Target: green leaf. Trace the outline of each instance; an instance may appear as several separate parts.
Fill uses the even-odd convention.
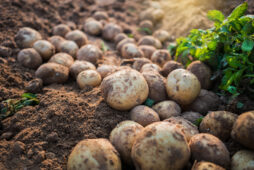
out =
[[[138,31],[140,32],[144,32],[150,35],[152,34],[152,32],[149,28],[143,27],[145,28],[139,28]]]
[[[248,52],[252,51],[252,50],[254,46],[254,41],[250,39],[245,39],[241,47],[242,50]]]
[[[244,106],[244,104],[240,102],[238,102],[237,105],[237,109],[242,109]]]
[[[222,13],[223,12],[221,12],[217,10],[210,10],[207,15],[208,19],[209,19],[216,22],[222,23],[224,21],[225,17]]]
[[[228,18],[228,20],[232,20],[237,19],[243,16],[247,10],[248,6],[247,2],[244,2],[244,3],[235,8]]]
[[[109,48],[107,46],[104,42],[103,40],[101,43],[101,50],[104,52],[108,51]]]
[[[130,33],[126,35],[130,38],[133,38],[134,36],[134,35]]]
[[[37,95],[32,93],[23,93],[21,97],[22,97],[30,99],[37,98]]]
[[[149,98],[147,98],[146,102],[145,100],[145,105],[149,107],[152,107],[155,102],[155,101]]]
[[[199,118],[195,121],[194,125],[195,124],[197,126],[199,126],[202,121],[204,117],[203,116]]]

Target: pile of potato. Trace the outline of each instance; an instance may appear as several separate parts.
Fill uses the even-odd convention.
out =
[[[69,157],[67,170],[82,169],[121,169],[123,163],[132,166],[139,170],[160,170],[192,168],[194,170],[207,169],[211,170],[228,169],[238,170],[243,169],[254,169],[254,111],[245,112],[239,116],[233,113],[224,111],[217,111],[220,101],[219,97],[209,89],[212,85],[210,68],[200,61],[194,61],[186,68],[172,56],[163,46],[168,42],[169,36],[165,30],[154,30],[153,25],[163,17],[163,12],[160,9],[140,15],[143,27],[150,27],[154,32],[153,36],[147,34],[139,39],[129,37],[118,24],[109,21],[108,13],[102,12],[96,12],[92,18],[86,19],[83,28],[84,32],[80,30],[71,30],[68,25],[62,24],[55,26],[52,31],[53,36],[44,41],[38,31],[25,27],[20,29],[15,38],[17,45],[22,49],[18,54],[17,59],[24,67],[36,69],[35,76],[41,79],[44,85],[55,83],[64,83],[69,79],[69,75],[75,79],[80,89],[100,86],[104,100],[109,106],[117,110],[129,111],[129,120],[121,122],[112,130],[109,139],[85,139],[76,145]],[[100,36],[107,41],[115,42],[115,51],[121,59],[122,65],[104,63],[105,59],[104,52],[97,46],[91,43],[87,38],[87,34],[94,36]],[[243,149],[231,156],[224,142],[232,139],[242,145]],[[150,107],[143,105],[147,99],[155,103]],[[194,125],[203,115],[204,117],[199,127]]]

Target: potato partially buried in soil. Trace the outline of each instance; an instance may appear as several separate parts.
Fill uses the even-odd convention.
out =
[[[241,150],[237,152],[232,156],[231,166],[231,170],[250,170],[254,169],[254,151],[246,150]]]
[[[168,101],[170,100],[166,101],[163,101],[156,104],[152,107],[159,115],[161,119],[162,120],[167,119],[174,116],[180,116],[181,112],[181,108],[176,102],[172,101]]]
[[[55,49],[54,45],[49,42],[50,41],[43,40],[39,40],[37,41],[33,44],[33,48],[38,52],[43,59],[44,60],[49,60],[51,56],[53,56],[55,53]]]
[[[31,28],[27,27],[24,27],[20,29],[19,30],[15,36],[15,41],[19,48],[32,48],[34,43],[38,40],[41,40],[42,38],[41,34],[35,30]]]
[[[193,165],[191,170],[226,170],[226,169],[220,166],[210,162],[202,161],[200,162],[195,162]]]
[[[99,59],[102,59],[103,55],[102,51],[96,46],[91,44],[87,44],[89,45],[86,45],[79,49],[77,53],[77,59],[80,60],[84,60],[90,62],[94,64],[98,64],[97,63]]]
[[[21,63],[22,66],[32,69],[35,69],[39,67],[42,63],[42,59],[40,55],[35,49],[31,48],[26,48],[28,49],[24,49],[19,52],[17,58],[18,62]]]
[[[93,70],[87,70],[80,72],[77,77],[77,83],[80,88],[83,89],[86,87],[90,86],[95,87],[99,85],[100,85],[101,81],[101,77],[99,73],[97,71]]]
[[[58,53],[56,54],[50,58],[49,62],[51,63],[55,63],[60,64],[69,68],[71,67],[72,64],[73,66],[74,60],[69,54],[65,53]]]
[[[151,59],[151,61],[156,64],[157,64],[162,67],[166,62],[172,59],[169,52],[167,51],[169,50],[157,50],[152,54]]]
[[[96,70],[96,67],[91,63],[87,61],[77,60],[71,65],[70,69],[70,73],[75,79],[79,73],[86,70]]]

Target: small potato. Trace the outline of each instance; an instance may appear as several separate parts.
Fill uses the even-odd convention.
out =
[[[113,23],[109,23],[105,25],[102,32],[102,36],[105,40],[112,41],[113,41],[116,35],[122,32],[122,28],[120,26]]]
[[[103,79],[101,86],[102,93],[104,97],[104,100],[113,108],[119,110],[127,110],[131,109],[136,106],[141,104],[145,101],[148,96],[149,91],[147,83],[142,74],[132,69],[123,69],[112,74]]]
[[[25,88],[26,91],[30,93],[37,93],[41,92],[43,87],[43,83],[42,79],[38,78],[34,78],[36,79],[31,79],[33,80],[29,81]]]
[[[96,87],[96,86],[100,85],[101,81],[101,77],[100,75],[97,71],[93,70],[86,70],[81,72],[80,72],[77,77],[77,83],[80,88],[83,89],[88,86]]]
[[[141,29],[142,30],[148,29],[148,30],[152,32],[154,28],[154,27],[153,23],[149,20],[146,20],[142,21],[139,25],[139,26]]]
[[[210,68],[202,62],[200,61],[195,61],[191,63],[187,68],[187,70],[193,73],[199,80],[201,84],[201,88],[204,89],[209,89],[211,85],[211,79],[212,73]]]
[[[149,8],[145,10],[140,13],[139,18],[140,21],[149,20],[153,22],[154,21],[152,13],[153,13],[154,9],[153,8]]]
[[[72,41],[73,41],[80,47],[88,43],[88,40],[86,34],[79,30],[74,30],[69,32],[65,35],[65,37],[66,39]]]
[[[51,56],[53,56],[55,53],[55,49],[54,45],[49,42],[50,41],[43,40],[39,40],[37,41],[33,44],[33,48],[38,52],[43,59],[44,60],[49,60]]]
[[[35,69],[39,67],[42,63],[42,59],[40,55],[35,49],[31,48],[26,48],[28,49],[24,49],[19,52],[17,57],[18,63],[19,61],[22,65],[23,66],[31,69]]]
[[[253,145],[254,137],[253,129],[254,125],[254,111],[250,111],[245,113],[244,113],[239,116],[238,117],[236,121],[233,126],[233,129],[231,133],[231,137],[238,142],[248,148],[253,149],[254,149],[254,143]]]
[[[129,120],[121,122],[111,131],[109,139],[112,144],[120,154],[121,157],[123,161],[129,165],[131,165],[133,164],[131,158],[131,150],[135,139],[143,129],[143,126],[133,121],[127,121]]]
[[[203,117],[203,115],[197,112],[187,111],[188,112],[183,112],[181,116],[182,117],[187,120],[194,124],[195,124],[198,119],[202,117]]]
[[[54,57],[53,55],[49,61],[51,63],[55,63],[65,66],[69,68],[71,67],[72,64],[73,66],[74,60],[69,54],[65,53],[58,53],[54,55]]]
[[[99,59],[102,59],[103,55],[102,51],[96,46],[91,44],[87,44],[89,45],[86,45],[80,48],[77,53],[77,59],[79,60],[83,60],[88,61],[94,64],[98,64],[97,63]]]
[[[97,69],[97,71],[101,76],[103,80],[106,76],[107,76],[111,74],[116,71],[117,67],[113,65],[108,65],[102,64],[104,65],[100,65]]]
[[[101,20],[108,20],[109,17],[107,13],[102,11],[98,11],[94,13],[93,16],[96,20],[100,21]]]
[[[157,38],[161,43],[163,43],[168,40],[169,40],[170,36],[168,32],[165,30],[158,30],[153,33],[153,37]]]
[[[200,161],[202,162],[195,162],[191,170],[226,170],[226,169],[220,166],[210,162]]]
[[[166,101],[163,101],[154,105],[152,108],[159,114],[161,120],[167,119],[174,116],[180,116],[181,112],[181,108],[180,107],[176,102],[172,101],[168,101],[170,100]]]
[[[150,59],[152,55],[156,50],[156,48],[152,46],[146,45],[140,45],[139,48],[143,51],[144,55],[144,57]]]
[[[149,98],[155,101],[155,103],[162,101],[167,99],[167,94],[165,84],[165,78],[158,73],[157,72],[153,72],[149,71],[151,72],[142,72],[142,74],[146,80],[149,87]]]
[[[59,52],[60,50],[60,45],[65,39],[63,37],[59,36],[55,35],[57,36],[53,36],[48,39],[50,43],[54,45],[56,51]]]
[[[171,61],[168,61],[164,64],[162,68],[161,73],[164,77],[167,77],[169,74],[170,73],[174,70],[179,69],[179,68],[184,69],[184,66],[180,63],[173,60],[169,60]]]
[[[132,43],[134,44],[135,42],[136,41],[132,38],[127,38],[125,39],[124,39],[117,44],[116,48],[118,52],[121,52],[122,48],[125,44]]]
[[[134,143],[132,148],[131,155],[133,161],[136,169],[140,169],[144,170],[148,169],[157,170],[182,169],[187,164],[190,157],[190,150],[187,142],[182,132],[175,126],[167,122],[155,122],[145,127],[137,137]]]
[[[161,70],[161,67],[156,64],[148,63],[149,64],[144,64],[141,69],[140,71],[141,73],[146,72],[151,72],[149,71],[154,72],[158,72],[158,74]]]
[[[71,31],[70,27],[68,25],[64,24],[58,24],[60,25],[55,25],[57,26],[53,27],[53,35],[58,35],[62,37],[65,37],[66,34]]]
[[[98,139],[85,139],[79,142],[74,148],[69,156],[67,166],[67,170],[75,170],[80,169],[84,170],[89,169],[102,169],[102,166],[104,169],[117,170],[121,170],[121,161],[119,155],[119,154],[109,141],[106,139],[100,138]]]
[[[138,42],[139,47],[141,45],[148,45],[153,46],[158,49],[162,48],[162,45],[160,41],[152,36],[146,36],[142,37]]]
[[[233,125],[235,122],[237,118],[237,115],[230,112],[222,111],[215,111],[207,114],[203,119],[199,127],[201,133],[209,133],[215,136],[224,141],[228,139],[230,136],[230,135]]]
[[[121,56],[126,59],[133,58],[140,58],[144,57],[144,55],[142,51],[134,44],[130,43],[125,44],[122,48],[121,52]]]
[[[41,40],[42,38],[41,34],[35,30],[31,28],[27,27],[24,27],[20,29],[19,30],[15,36],[15,41],[19,48],[32,48],[35,41],[36,42],[37,40]]]
[[[167,51],[169,50],[157,50],[152,54],[151,59],[151,61],[156,64],[157,64],[162,67],[166,62],[172,59],[169,52]]]
[[[154,9],[152,13],[153,19],[154,22],[159,22],[163,19],[165,14],[163,10],[161,9],[155,9],[155,11]]]
[[[145,127],[146,126],[150,124],[155,122],[159,122],[160,120],[159,115],[152,109],[148,107],[143,105],[141,105],[134,107],[130,112],[130,119],[140,124]]]
[[[253,151],[245,150],[241,150],[237,152],[233,155],[231,163],[231,170],[253,170],[254,168],[254,153]]]
[[[199,94],[201,89],[200,83],[196,76],[190,72],[186,70],[182,69],[176,69],[169,74],[167,78],[166,85],[167,92],[169,97],[177,102],[182,105],[187,105],[192,103],[196,98]]]
[[[76,54],[79,49],[77,44],[73,41],[66,40],[64,41],[60,44],[60,52],[68,53],[70,55],[74,58],[76,58]]]
[[[80,72],[87,70],[96,70],[96,68],[92,63],[85,61],[77,60],[71,65],[70,70],[70,74],[75,78],[77,77]]]
[[[89,20],[91,21],[87,21],[84,25],[84,28],[85,32],[91,35],[97,36],[97,35],[101,34],[103,29],[103,24],[102,26],[101,22],[94,20]]]
[[[114,39],[114,43],[117,44],[124,39],[128,38],[128,36],[127,35],[123,33],[120,33],[116,35]]]
[[[221,166],[225,168],[228,168],[230,164],[230,156],[228,151],[226,147],[222,141],[221,141],[216,137],[212,135],[204,133],[199,133],[201,134],[194,135],[190,140],[189,145],[190,147],[193,160],[202,161],[206,161],[214,163]]]
[[[132,67],[134,67],[132,68],[138,71],[140,71],[143,65],[148,63],[152,63],[151,62],[149,59],[145,58],[134,58],[134,62]]]
[[[55,63],[46,63],[42,65],[36,70],[35,75],[37,78],[41,78],[43,80],[43,84],[47,85],[50,84],[57,83],[61,83],[59,84],[66,82],[68,79],[69,71],[68,67],[66,67],[62,65]]]

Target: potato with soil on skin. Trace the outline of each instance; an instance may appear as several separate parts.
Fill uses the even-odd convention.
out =
[[[235,122],[237,118],[237,115],[230,112],[224,111],[215,111],[207,114],[203,119],[199,126],[200,132],[205,133],[209,133],[215,136],[224,141],[226,141],[230,136],[230,135],[233,125]]]
[[[56,36],[51,36],[53,37],[48,38],[49,42],[54,45],[56,52],[59,52],[60,50],[60,45],[65,39],[63,37],[55,35]]]
[[[145,127],[137,137],[133,145],[131,155],[136,169],[149,169],[156,170],[181,169],[187,164],[190,157],[190,150],[187,142],[184,136],[180,130],[175,126],[167,122],[155,122]]]
[[[152,107],[159,115],[161,120],[167,119],[174,116],[180,116],[181,112],[181,108],[180,107],[176,102],[168,100],[169,101],[163,101],[156,104]]]
[[[250,170],[254,169],[254,153],[253,151],[245,150],[241,150],[237,152],[232,156],[231,165],[231,170]]]
[[[165,15],[163,10],[161,9],[155,9],[152,14],[153,16],[154,23],[155,22],[159,22],[164,18],[164,14]]]
[[[126,59],[133,58],[140,58],[144,57],[144,56],[143,52],[134,44],[132,43],[128,43],[124,45],[121,50],[121,56]]]
[[[161,43],[163,43],[168,40],[169,40],[170,36],[168,32],[165,30],[158,30],[154,32],[153,35],[153,36],[159,40],[160,40]]]
[[[116,35],[114,39],[114,43],[117,44],[124,39],[128,38],[128,36],[124,33],[120,33]]]
[[[210,162],[202,161],[200,162],[195,162],[193,165],[191,170],[226,170],[226,169],[220,166]]]
[[[42,59],[40,55],[35,49],[31,48],[26,48],[28,49],[24,49],[19,52],[17,58],[18,62],[21,63],[22,66],[32,69],[35,69],[39,67],[42,63]]]
[[[69,156],[67,166],[67,170],[86,169],[102,169],[102,167],[106,169],[115,170],[121,170],[121,161],[119,157],[119,154],[109,141],[109,140],[101,138],[97,138],[99,139],[85,139],[79,142],[74,148]]]
[[[95,87],[100,85],[101,81],[101,77],[99,73],[95,70],[87,70],[80,72],[77,77],[77,81],[76,79],[78,85],[80,89],[84,89],[86,87],[90,86]]]
[[[123,31],[121,27],[118,25],[113,23],[109,23],[105,25],[102,31],[102,35],[103,39],[110,41],[113,41],[116,35],[122,32]]]
[[[233,129],[231,133],[231,137],[236,141],[248,148],[253,149],[254,149],[253,140],[254,142],[254,132],[253,134],[254,126],[254,111],[250,111],[244,113],[239,116],[238,117],[236,121],[233,126]]]
[[[116,48],[118,52],[121,52],[122,48],[125,44],[131,43],[135,44],[135,40],[132,38],[126,38],[122,40],[117,44]]]
[[[98,60],[101,59],[102,59],[103,55],[102,51],[96,46],[91,44],[87,44],[89,45],[86,45],[80,48],[77,52],[77,59],[79,60],[83,60],[88,61],[94,64],[97,64]]]
[[[194,124],[196,123],[199,118],[203,117],[203,115],[197,112],[187,111],[188,112],[183,112],[181,116],[182,117],[187,120]]]
[[[41,34],[35,30],[31,28],[27,27],[24,27],[20,29],[19,30],[15,36],[15,41],[19,48],[32,48],[35,41],[36,42],[37,40],[41,40],[42,38]]]
[[[39,40],[37,41],[33,44],[33,48],[38,52],[43,59],[44,60],[49,60],[51,56],[53,56],[55,53],[55,49],[54,45],[49,42],[50,41],[43,40]]]
[[[144,31],[146,31],[146,29],[149,29],[147,31],[151,31],[152,34],[152,32],[154,28],[154,27],[153,23],[149,20],[145,20],[141,22],[140,22],[139,26],[142,32],[148,33]]]
[[[143,51],[144,55],[144,57],[150,59],[152,55],[156,50],[156,48],[152,46],[148,45],[140,45],[139,48]]]
[[[50,58],[51,59],[47,62],[51,63],[55,63],[65,66],[69,68],[73,65],[74,61],[74,59],[69,54],[65,53],[58,53],[56,54]]]
[[[150,124],[155,122],[159,122],[160,120],[159,115],[152,109],[144,105],[140,105],[135,107],[130,111],[130,119],[140,124],[145,127],[146,126]]]
[[[174,100],[181,105],[187,105],[192,103],[198,96],[200,92],[201,88],[200,82],[199,81],[195,75],[188,71],[183,69],[177,69],[173,71],[168,75],[166,83],[166,87],[168,96],[173,100]]]
[[[146,36],[142,37],[138,42],[139,47],[141,45],[148,45],[153,46],[158,49],[162,48],[162,45],[160,41],[152,36]]]
[[[161,70],[161,67],[156,64],[150,63],[146,63],[148,64],[144,64],[142,67],[140,71],[141,73],[146,72],[151,72],[149,71],[154,72],[158,72],[158,74]]]
[[[46,63],[42,65],[36,70],[35,75],[37,78],[41,78],[43,80],[43,84],[46,85],[56,83],[61,83],[59,84],[66,82],[68,79],[69,71],[68,67],[66,67],[62,65],[55,63]]]
[[[195,135],[190,139],[189,144],[191,150],[192,158],[193,160],[202,161],[206,161],[214,163],[221,166],[225,168],[228,168],[230,164],[230,157],[229,152],[223,142],[216,137],[212,135],[205,133],[202,133]]]
[[[101,20],[108,20],[109,17],[107,13],[103,11],[98,11],[94,13],[93,16],[96,20],[100,21]]]
[[[187,70],[191,72],[199,79],[201,86],[202,89],[209,89],[211,86],[211,79],[212,73],[210,68],[202,62],[200,61],[195,61],[191,63],[187,68]]]
[[[77,60],[71,65],[70,70],[70,74],[75,78],[77,77],[80,72],[87,70],[96,70],[96,68],[92,63],[85,61]]]
[[[168,50],[156,50],[152,55],[151,57],[151,61],[156,64],[157,64],[162,67],[166,62],[172,59],[170,53],[169,54]]]
[[[80,47],[88,43],[88,40],[86,34],[79,30],[74,30],[69,32],[65,35],[65,39],[68,40],[73,41]]]
[[[71,31],[70,27],[68,25],[64,24],[60,24],[53,27],[53,35],[57,35],[63,37],[65,37],[66,34]]]
[[[136,122],[127,120],[128,121],[123,121],[121,122],[111,131],[109,139],[112,144],[116,149],[119,153],[122,159],[126,164],[131,165],[133,164],[131,158],[131,150],[135,139],[143,129],[144,127],[137,123]]]
[[[134,58],[134,64],[133,62],[132,68],[138,71],[140,71],[143,65],[150,63],[152,62],[148,59],[146,58]]]
[[[136,106],[141,104],[145,101],[148,96],[149,91],[147,83],[142,74],[132,69],[123,69],[112,74],[103,79],[101,86],[102,93],[104,97],[104,99],[107,103],[109,105],[113,108],[117,110],[128,110]]]
[[[66,40],[61,43],[59,49],[60,47],[59,51],[62,52],[67,53],[73,57],[74,58],[76,58],[76,54],[79,49],[78,45],[73,41]]]
[[[167,77],[169,74],[170,73],[174,70],[182,68],[180,69],[184,69],[184,66],[180,63],[173,60],[169,60],[171,61],[168,61],[164,64],[162,68],[161,73],[164,77]]]
[[[109,65],[103,64],[99,66],[98,65],[97,71],[101,76],[102,80],[103,79],[107,76],[111,74],[116,71],[117,67],[113,65]]]
[[[103,24],[102,26],[101,22],[94,20],[89,20],[91,21],[87,21],[84,25],[84,28],[85,32],[91,35],[95,35],[96,36],[102,33],[103,28]]]

